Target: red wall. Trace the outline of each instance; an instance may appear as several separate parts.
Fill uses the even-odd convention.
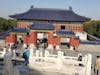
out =
[[[11,34],[8,36],[6,36],[6,43],[15,43],[15,38],[16,40],[15,35],[16,34]]]
[[[53,44],[53,32],[48,32],[48,44]]]
[[[48,44],[56,45],[60,45],[60,37],[58,35],[55,39],[53,36],[53,32],[49,32],[48,35]]]
[[[34,32],[30,32],[30,35],[28,39],[28,43],[31,44],[36,44],[36,33]]]
[[[65,25],[65,30],[71,30],[75,32],[83,32],[83,26],[79,25],[76,26],[75,24],[75,26],[73,25],[68,24],[70,25]],[[56,32],[57,31],[61,29],[61,25],[54,25],[55,27]]]
[[[72,37],[70,39],[70,46],[78,47],[79,45],[79,40]]]
[[[27,44],[28,42],[28,37],[25,33],[23,36],[23,43]]]

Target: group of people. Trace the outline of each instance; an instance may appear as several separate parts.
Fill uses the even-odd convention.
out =
[[[43,40],[38,39],[37,42],[36,46],[37,50],[39,49],[39,45],[42,44],[44,44],[44,51],[46,49],[47,45],[47,39],[41,39]]]

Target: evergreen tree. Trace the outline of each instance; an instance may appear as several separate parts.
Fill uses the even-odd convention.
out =
[[[17,20],[15,20],[7,19],[9,20],[2,18],[0,18],[0,32],[6,31],[12,28],[13,28],[14,24],[15,26],[17,22]]]
[[[98,37],[100,37],[100,21],[88,21],[90,22],[85,22],[84,25],[84,30],[88,33],[92,35],[94,35]]]

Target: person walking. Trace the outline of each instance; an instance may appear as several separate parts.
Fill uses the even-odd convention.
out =
[[[100,56],[97,56],[97,57],[94,69],[94,75],[99,75],[100,65]]]
[[[25,60],[24,64],[27,66],[28,63],[29,65],[29,52],[26,47],[25,50],[23,52],[23,57]]]
[[[39,50],[39,48],[40,40],[38,38],[36,46],[37,50]]]

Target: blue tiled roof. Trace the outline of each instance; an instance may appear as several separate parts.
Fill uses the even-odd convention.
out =
[[[33,23],[30,27],[30,29],[37,30],[54,30],[54,26],[50,23]]]
[[[30,31],[29,30],[25,28],[13,28],[11,29],[7,31],[6,30],[6,35],[9,35],[10,32],[22,33],[26,33]]]
[[[5,32],[7,36],[8,35],[9,35],[12,30],[13,29],[10,29]]]
[[[10,31],[13,32],[24,33],[30,32],[29,31],[29,30],[25,28],[14,28]]]
[[[76,34],[72,31],[68,30],[61,30],[57,31],[57,34],[68,35],[74,35]]]
[[[5,37],[2,37],[1,35],[0,40],[5,40]]]
[[[100,45],[100,41],[80,41],[81,44],[91,44],[96,45]]]
[[[26,12],[19,14],[14,15],[10,15],[11,18],[19,19],[30,20],[44,20],[57,21],[86,21],[90,20],[90,19],[83,16],[78,15],[71,10],[66,10],[56,9],[52,9],[48,8],[50,9],[44,8],[32,8]]]
[[[0,35],[5,34],[5,32],[0,32]]]
[[[4,40],[6,36],[6,32],[0,32],[0,40]]]

